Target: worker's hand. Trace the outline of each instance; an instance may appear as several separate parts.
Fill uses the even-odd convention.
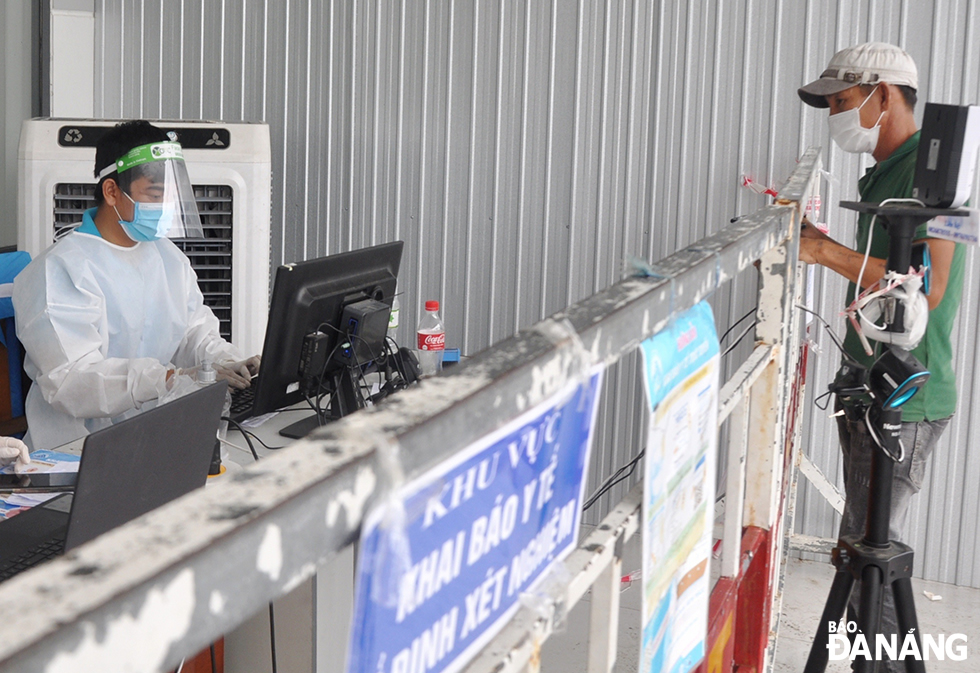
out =
[[[196,391],[200,388],[196,376],[196,368],[191,369],[178,369],[167,381],[167,391],[158,398],[158,405],[162,405]]]
[[[833,240],[822,232],[807,219],[804,216],[801,231],[799,259],[808,264],[815,264],[819,263],[818,258],[820,251],[826,241]]]
[[[253,376],[257,375],[260,369],[261,363],[261,355],[254,355],[244,360],[244,363],[249,370],[250,374]]]
[[[801,232],[801,240],[806,239],[831,240],[829,236],[821,231],[805,217],[802,219]]]
[[[15,470],[22,468],[30,463],[30,457],[27,445],[17,438],[4,436],[0,438],[0,464],[5,465],[15,462]]]
[[[256,355],[241,361],[220,363],[214,365],[217,380],[227,380],[231,387],[243,389],[251,386],[251,377],[258,373],[261,362],[260,356]]]

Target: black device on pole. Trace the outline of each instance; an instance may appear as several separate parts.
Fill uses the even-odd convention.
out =
[[[871,652],[875,651],[876,635],[879,631],[883,593],[886,586],[892,586],[899,629],[897,651],[901,651],[905,635],[912,632],[922,652],[911,582],[914,551],[906,544],[888,538],[895,455],[900,455],[901,407],[928,378],[928,373],[914,357],[902,349],[890,346],[891,354],[884,366],[907,374],[902,381],[897,380],[894,373],[877,371],[875,365],[866,380],[874,397],[865,417],[876,434],[880,450],[873,451],[865,532],[863,536],[847,535],[841,537],[831,556],[837,569],[803,673],[819,673],[825,670],[829,657],[829,623],[838,624],[844,615],[855,580],[861,579],[861,592],[857,627],[865,636]],[[873,214],[887,226],[890,242],[886,270],[907,273],[912,260],[912,242],[919,225],[941,215],[963,215],[963,211],[846,201],[840,206],[863,213]],[[887,329],[900,333],[904,328],[904,307],[897,301]],[[879,662],[858,658],[854,663],[858,673],[872,673]],[[906,670],[912,673],[925,673],[924,662],[906,656]],[[895,384],[883,385],[890,378]]]

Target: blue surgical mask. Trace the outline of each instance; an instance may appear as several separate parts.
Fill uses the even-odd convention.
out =
[[[136,201],[126,193],[126,196],[134,203],[134,213],[132,221],[123,220],[116,209],[120,224],[131,239],[137,242],[149,242],[165,237],[172,227],[175,214],[173,208],[161,203],[148,203]]]

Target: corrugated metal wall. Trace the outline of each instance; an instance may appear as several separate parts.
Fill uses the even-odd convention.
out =
[[[979,0],[821,1],[734,0],[723,2],[525,0],[512,2],[465,0],[330,2],[286,0],[101,0],[97,6],[96,111],[100,116],[268,121],[274,134],[273,263],[293,261],[398,238],[407,241],[399,287],[404,293],[401,338],[409,339],[422,299],[441,299],[450,343],[471,354],[618,279],[629,255],[659,259],[766,203],[737,185],[742,174],[776,185],[808,144],[829,146],[824,113],[801,106],[794,89],[819,73],[835,49],[872,38],[904,45],[920,63],[923,100],[977,102],[980,59],[968,35],[980,33]],[[980,434],[961,411],[944,439],[913,517],[920,572],[932,578],[980,586],[980,561],[972,559],[978,531],[980,460],[965,449]],[[610,375],[601,440],[594,458],[592,483],[626,461],[643,433],[642,396],[631,359]],[[817,412],[806,417],[805,447],[830,477],[840,479],[836,444],[829,421]],[[963,363],[977,356],[976,265],[972,252],[957,345]],[[859,161],[832,148],[824,159],[835,180],[825,193],[824,204],[854,197]],[[754,305],[755,279],[750,272],[713,300],[721,329]],[[836,523],[829,507],[804,487],[798,517],[806,533],[831,536]],[[836,324],[844,289],[840,280],[818,272],[817,307]],[[824,350],[811,374],[811,391],[824,389],[837,360],[827,339],[819,338]],[[853,216],[826,207],[834,233],[846,241],[853,237]],[[960,387],[968,400],[978,383],[965,374]]]

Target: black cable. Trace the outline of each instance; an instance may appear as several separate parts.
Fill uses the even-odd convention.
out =
[[[796,308],[804,311],[816,317],[825,328],[834,343],[844,356],[846,358],[854,364],[862,366],[857,360],[844,349],[843,343],[828,323],[816,312],[804,306],[797,304]]]
[[[252,444],[250,438],[254,439],[265,448],[268,450],[278,450],[286,447],[289,444],[278,446],[271,446],[267,444],[254,433],[246,429],[237,422],[227,417],[221,417],[221,420],[224,420],[235,427],[244,437],[252,453],[255,460],[258,461],[259,457]]]
[[[376,364],[385,362],[374,354],[370,343],[358,335],[348,333],[344,334],[332,326],[327,325],[350,339],[357,338],[367,346],[371,359],[368,363],[362,365],[359,361],[356,349],[351,343],[351,354],[354,364],[349,366],[349,371],[353,372],[357,371],[357,381],[353,382],[353,387],[360,403],[361,407],[367,407],[367,402],[362,392],[362,386],[365,385],[363,369],[372,363]]]
[[[371,360],[365,364],[360,363],[355,348],[351,344],[351,353],[354,364],[350,366],[352,373],[356,370],[357,374],[357,380],[354,386],[354,391],[362,405],[367,406],[367,400],[364,395],[363,389],[371,390],[364,378],[363,369],[373,363],[378,367],[378,372],[383,373],[385,384],[391,381],[388,367],[389,359],[393,360],[400,376],[403,386],[407,386],[407,378],[401,364],[388,345],[389,341],[397,347],[397,343],[387,335],[382,342],[382,349],[380,354],[375,353],[371,343],[359,335],[347,333],[328,323],[321,323],[316,329],[328,328],[337,333],[339,337],[337,343],[327,358],[321,371],[318,384],[316,404],[307,395],[307,402],[314,410],[317,415],[319,426],[323,424],[320,419],[326,419],[326,411],[323,406],[323,399],[329,391],[328,403],[332,409],[339,390],[327,390],[324,383],[327,367],[332,360],[337,350],[343,343],[343,339],[347,339],[349,343],[355,339],[361,340],[367,347]]]
[[[624,480],[632,476],[636,466],[645,453],[645,449],[639,452],[630,462],[622,466],[602,483],[585,502],[582,509],[584,511],[590,508],[599,498],[610,490],[614,486]]]
[[[397,343],[390,337],[386,337],[383,343],[385,359],[383,363],[378,363],[379,389],[377,393],[369,395],[368,399],[376,404],[390,395],[408,386],[407,379],[400,354],[393,350],[392,345],[397,349]]]
[[[222,416],[221,419],[232,425],[241,432],[246,441],[255,461],[259,461],[259,457],[249,437],[249,433],[246,432],[239,423],[226,416]]]
[[[407,388],[409,385],[409,379],[406,368],[406,364],[400,355],[396,355],[401,351],[397,343],[391,337],[387,337],[387,339],[394,348],[392,355],[397,370],[401,380],[400,385],[396,386],[395,390]]]
[[[314,412],[317,418],[318,428],[323,426],[321,415],[318,408],[314,403],[310,397],[309,393],[304,390],[304,397],[310,407]]]
[[[277,673],[277,660],[275,638],[274,607],[271,601],[269,605],[270,640],[271,646],[272,668],[273,673]]]
[[[635,473],[636,463],[630,466],[628,471],[615,480],[609,484],[606,488],[599,496],[604,495],[610,491],[614,486],[631,477]]]
[[[326,416],[322,408],[322,404],[324,385],[324,379],[327,369],[337,350],[342,345],[339,339],[324,362],[323,366],[320,373],[316,390],[317,394],[316,403],[314,410],[318,418],[318,422],[322,427],[321,419],[325,420]],[[330,404],[333,405],[333,399],[337,391],[333,390],[330,396]]]
[[[407,385],[407,377],[404,370],[401,358],[393,356],[398,350],[398,344],[390,337],[386,337],[385,343],[389,350],[395,363],[396,369],[401,378],[404,385]],[[391,350],[389,343],[395,346],[395,350]]]
[[[354,367],[351,371],[357,370],[357,382],[355,382],[354,388],[362,407],[366,406],[366,402],[361,389],[364,382],[364,378],[362,366],[359,362],[356,351],[352,346],[351,351],[354,362]],[[376,360],[372,360],[372,362],[376,362]]]
[[[755,307],[750,311],[740,318],[728,328],[725,332],[719,339],[720,344],[734,329],[737,326],[757,311],[759,307]]]
[[[373,362],[384,361],[379,359],[375,354],[371,343],[359,335],[345,332],[334,326],[327,323],[321,323],[321,326],[326,326],[338,333],[342,337],[346,338],[350,340],[357,339],[365,344]],[[351,345],[352,354],[354,355],[356,361],[356,353],[354,353],[354,347]],[[384,355],[383,351],[381,355]]]
[[[321,383],[317,396],[314,410],[317,416],[326,420],[328,407],[332,409],[337,390],[328,391]],[[323,398],[328,396],[327,407],[326,409],[323,405]],[[327,394],[329,391],[329,397]]]
[[[850,354],[845,350],[842,342],[828,323],[816,312],[801,305],[796,305],[797,308],[806,312],[816,317],[827,331],[830,336],[832,341],[846,359],[858,367],[864,368],[864,365],[859,362]],[[829,391],[814,399],[814,405],[822,411],[826,411],[829,406],[829,397],[833,392]],[[877,398],[874,393],[866,384],[864,387],[865,393],[873,400]],[[881,355],[877,355],[872,367],[867,368],[869,372],[884,354]],[[876,353],[881,342],[875,342],[875,349]],[[821,406],[820,401],[827,397],[827,401]],[[877,445],[877,440],[872,431],[871,435]]]
[[[210,643],[210,648],[211,673],[217,673],[215,647],[213,643]]]
[[[721,357],[724,357],[737,347],[739,344],[745,337],[758,323],[758,321],[755,321],[747,327],[743,331],[736,339],[725,351],[721,353]]]
[[[583,511],[585,511],[593,506],[597,500],[607,493],[613,486],[632,476],[635,469],[635,464],[629,466],[628,471],[612,481],[606,484],[589,499],[583,506]]]
[[[816,407],[822,411],[826,411],[829,407],[830,397],[833,393],[833,391],[829,390],[815,398],[813,402]],[[821,405],[821,400],[823,400],[826,399],[825,403]]]
[[[256,434],[250,431],[243,428],[239,428],[240,432],[245,435],[254,439],[263,446],[266,450],[277,450],[285,448],[288,444],[277,446],[271,446],[267,444]]]

